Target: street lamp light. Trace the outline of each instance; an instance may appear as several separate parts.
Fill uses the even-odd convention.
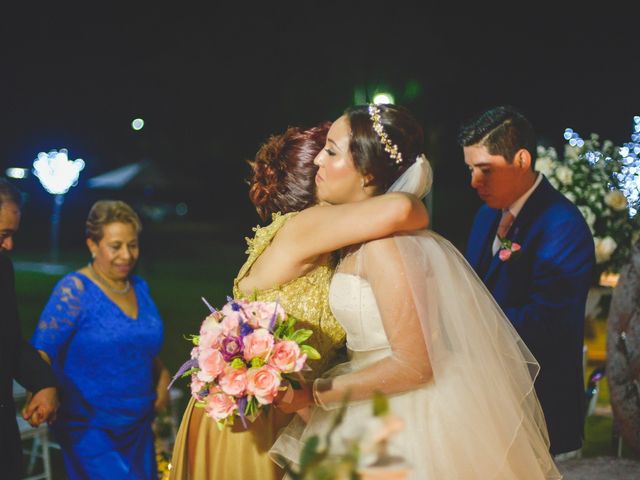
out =
[[[52,216],[51,241],[51,259],[54,263],[58,261],[59,245],[59,229],[61,208],[64,200],[64,195],[71,187],[76,185],[78,180],[80,171],[84,168],[85,162],[81,159],[69,160],[67,148],[58,150],[52,150],[47,153],[43,152],[38,153],[37,157],[32,164],[34,168],[33,172],[39,180],[47,192],[53,195],[54,199],[54,206]]]
[[[395,102],[394,96],[390,93],[386,92],[380,92],[376,94],[375,94],[373,98],[373,103],[376,104],[394,104]]]

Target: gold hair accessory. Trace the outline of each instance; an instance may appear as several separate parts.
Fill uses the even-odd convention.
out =
[[[374,104],[369,104],[368,110],[373,126],[374,131],[375,131],[384,147],[384,149],[397,164],[399,164],[403,161],[401,152],[399,152],[397,145],[392,143],[381,122],[380,109]]]

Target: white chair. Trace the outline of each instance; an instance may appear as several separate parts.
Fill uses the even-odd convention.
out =
[[[24,451],[28,456],[28,461],[26,467],[27,476],[23,480],[52,480],[51,465],[49,450],[50,444],[48,437],[48,428],[46,422],[37,427],[32,427],[18,413],[17,420],[22,442],[31,440],[31,445],[29,449]],[[43,472],[38,474],[33,474],[38,458],[42,458]]]
[[[22,442],[32,441],[30,447],[22,452],[29,456],[26,465],[27,476],[22,480],[52,480],[50,455],[49,448],[60,448],[57,443],[49,441],[47,424],[43,423],[38,427],[31,427],[29,423],[23,419],[22,415],[18,412],[16,416]],[[26,397],[27,393],[23,387],[14,381],[13,386],[13,397],[17,404],[21,404]],[[42,459],[42,468],[43,472],[38,474],[33,474],[38,458]]]

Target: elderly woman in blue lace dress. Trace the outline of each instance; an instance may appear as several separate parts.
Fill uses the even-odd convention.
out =
[[[91,208],[86,224],[87,243],[92,259],[87,266],[65,276],[57,284],[40,318],[32,343],[52,365],[60,382],[61,404],[57,420],[53,427],[56,437],[62,448],[66,470],[70,479],[146,479],[157,478],[152,428],[155,412],[166,406],[169,375],[158,358],[163,338],[163,324],[145,281],[132,273],[139,255],[140,220],[132,208],[121,201],[99,201]]]

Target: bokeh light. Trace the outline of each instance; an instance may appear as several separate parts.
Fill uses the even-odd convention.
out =
[[[132,121],[131,125],[133,129],[134,130],[138,131],[142,129],[144,126],[144,120],[141,118],[137,118]]]
[[[41,151],[33,163],[34,173],[39,180],[46,191],[54,195],[65,194],[72,186],[76,185],[78,180],[80,171],[85,167],[85,162],[81,159],[77,159],[72,161],[68,159],[68,149],[61,149],[58,151],[53,149],[47,153]]]
[[[374,95],[373,99],[373,103],[376,104],[394,104],[395,102],[394,98],[392,94],[387,92],[381,92]]]

